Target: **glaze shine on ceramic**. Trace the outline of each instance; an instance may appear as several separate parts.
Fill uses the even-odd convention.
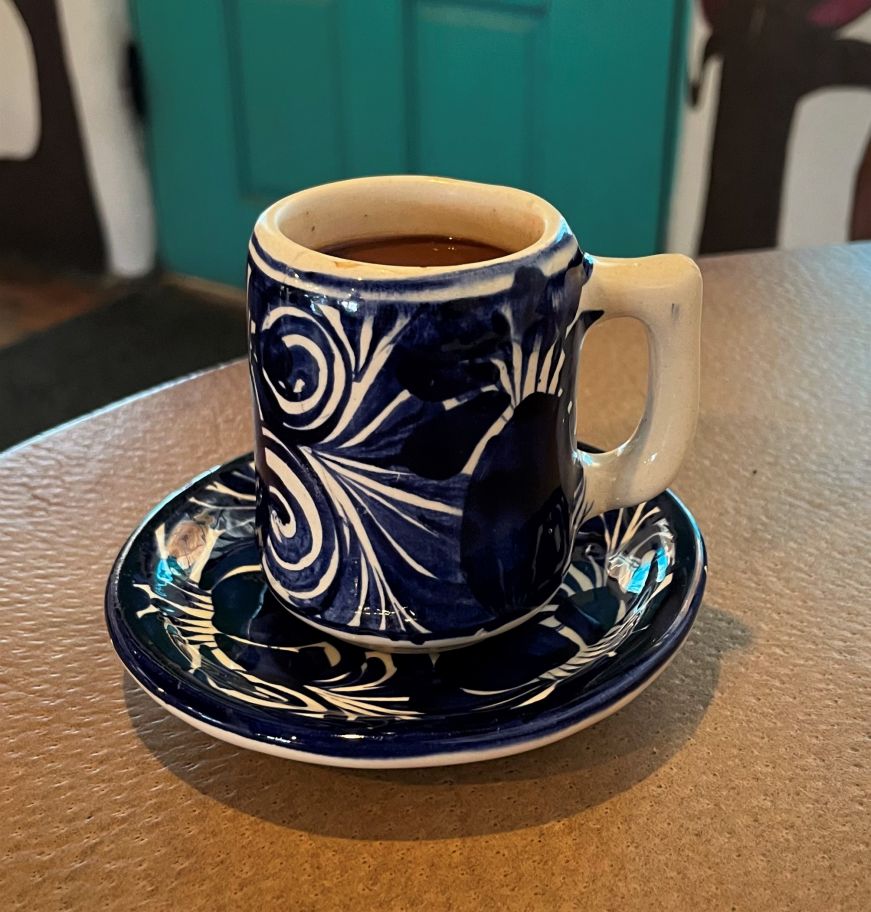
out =
[[[520,626],[465,649],[420,655],[391,655],[337,640],[290,616],[266,585],[255,535],[255,473],[250,454],[202,474],[153,510],[126,543],[111,573],[106,592],[106,619],[114,647],[134,679],[154,700],[188,723],[231,744],[297,760],[347,767],[419,767],[485,760],[533,749],[583,729],[624,706],[654,680],[680,648],[692,625],[705,587],[705,551],[699,531],[687,509],[668,491],[648,503],[596,516],[582,526],[575,541],[569,571],[554,598]]]
[[[384,177],[348,181],[303,191],[274,204],[258,220],[249,248],[248,285],[251,372],[255,404],[258,531],[265,577],[273,592],[298,618],[360,645],[390,650],[432,650],[462,646],[520,624],[556,593],[569,566],[576,532],[585,518],[613,507],[640,502],[662,491],[672,479],[691,436],[697,401],[699,282],[696,266],[683,257],[656,257],[635,261],[596,260],[584,254],[560,213],[536,196],[508,188],[423,177]],[[583,332],[597,319],[624,314],[642,318],[650,331],[652,368],[648,412],[630,442],[609,454],[584,453],[575,445],[575,390]],[[512,252],[488,262],[439,267],[398,266],[348,261],[318,251],[346,241],[412,234],[456,236],[489,243]]]

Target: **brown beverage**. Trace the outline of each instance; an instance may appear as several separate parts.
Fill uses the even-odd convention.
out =
[[[323,248],[321,252],[333,256],[356,261],[384,265],[432,267],[437,266],[453,266],[489,260],[507,255],[511,251],[485,243],[468,239],[437,235],[397,235],[364,240],[349,241]]]

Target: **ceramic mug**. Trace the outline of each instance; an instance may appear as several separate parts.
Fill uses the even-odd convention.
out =
[[[256,429],[257,529],[267,585],[292,613],[318,628],[367,648],[400,651],[461,647],[519,624],[554,595],[567,572],[579,524],[594,514],[644,501],[664,490],[675,475],[693,434],[698,398],[701,279],[695,263],[677,254],[625,260],[586,256],[559,211],[543,200],[522,190],[429,177],[399,176],[351,180],[303,190],[272,205],[258,219],[250,242],[247,278],[250,358]],[[579,450],[575,437],[576,382],[583,335],[594,322],[616,316],[635,316],[647,327],[650,350],[649,394],[644,416],[630,440],[608,453]],[[318,251],[343,242],[412,234],[453,236],[486,242],[512,252],[497,259],[458,266],[410,267],[354,262]]]

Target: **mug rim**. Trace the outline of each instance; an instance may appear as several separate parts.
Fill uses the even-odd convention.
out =
[[[265,208],[256,221],[249,251],[256,264],[270,272],[281,271],[286,277],[318,279],[331,286],[364,283],[401,287],[410,284],[443,284],[446,280],[487,277],[497,282],[513,274],[520,265],[538,263],[550,253],[560,261],[544,271],[558,269],[579,248],[565,219],[553,205],[533,193],[512,187],[424,175],[389,175],[348,179],[310,187],[284,197]],[[351,260],[332,255],[300,242],[299,235],[325,236],[311,210],[327,204],[340,211],[332,216],[343,225],[369,216],[358,211],[381,197],[392,202],[407,220],[409,210],[398,205],[412,195],[425,198],[421,210],[444,218],[491,219],[505,235],[516,229],[526,243],[502,257],[456,265],[428,266],[402,266]],[[439,231],[412,231],[402,222],[403,229],[394,234],[443,233]],[[294,231],[293,219],[310,228]],[[493,242],[493,232],[474,240]]]

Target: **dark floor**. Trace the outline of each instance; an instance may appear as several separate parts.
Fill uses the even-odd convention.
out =
[[[68,273],[60,274],[34,265],[0,261],[0,450],[73,418],[164,381],[244,355],[246,343],[243,296],[239,291],[165,277],[126,281]]]

